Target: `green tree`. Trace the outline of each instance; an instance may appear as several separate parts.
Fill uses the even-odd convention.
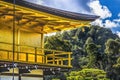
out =
[[[120,42],[116,41],[118,40],[108,39],[105,45],[106,45],[105,53],[107,53],[109,55],[114,55],[119,53],[120,46]]]
[[[118,71],[117,70],[115,70],[119,68],[118,64],[119,65],[120,49],[120,44],[119,40],[108,39],[108,40],[105,45],[106,45],[105,53],[107,54],[108,58],[107,70],[108,74],[109,77],[114,80],[118,80],[120,79],[115,79],[119,76],[117,75]],[[116,66],[115,67],[115,65],[116,65]]]
[[[65,51],[69,51],[70,53],[71,49],[72,46],[68,40],[63,40],[58,36],[54,35],[56,36],[51,36],[46,39],[45,44],[45,48],[48,49],[60,50]]]
[[[88,37],[85,43],[85,45],[90,44],[88,43],[93,43],[93,41],[92,37]]]
[[[100,46],[99,46],[92,42],[90,44],[90,42],[86,41],[87,45],[86,43],[85,49],[88,54],[89,61],[87,66],[92,68],[95,67],[93,68],[98,67],[98,63],[97,65],[98,61],[102,60],[101,59],[101,53],[99,51]],[[99,67],[101,67],[101,63],[99,61]],[[88,38],[89,41],[92,39],[90,38]],[[87,44],[87,42],[88,42],[88,43]]]
[[[68,74],[67,79],[68,80],[108,80],[110,79],[106,78],[106,72],[104,71],[103,70],[90,68],[91,69],[83,69],[79,71],[72,71]]]

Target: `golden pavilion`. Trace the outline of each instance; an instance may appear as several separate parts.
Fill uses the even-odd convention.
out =
[[[53,75],[57,73],[57,71],[64,71],[68,69],[72,68],[71,62],[72,58],[71,56],[72,52],[67,52],[54,50],[44,49],[44,35],[50,33],[66,30],[67,30],[90,25],[88,24],[98,18],[98,16],[92,15],[83,14],[72,12],[57,9],[45,6],[32,3],[22,0],[0,0],[0,76],[4,77],[8,77],[9,75],[9,80],[28,80],[26,79],[35,80],[44,80],[43,76],[46,75]],[[10,77],[14,76],[14,79]],[[48,53],[50,54],[45,54]]]

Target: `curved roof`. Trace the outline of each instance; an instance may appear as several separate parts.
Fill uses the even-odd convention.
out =
[[[85,14],[77,13],[63,10],[53,8],[41,5],[40,5],[33,3],[28,2],[23,0],[14,0],[17,2],[14,2],[18,5],[29,8],[40,11],[55,15],[67,18],[78,20],[92,21],[93,21],[98,18],[100,17],[98,16]],[[13,0],[3,0],[7,2],[13,3]]]
[[[96,19],[100,17],[94,15],[90,15],[78,13],[67,11],[62,10],[49,7],[32,3],[22,0],[15,0],[15,8],[14,10],[13,3],[14,0],[0,0],[0,17],[3,17],[1,18],[0,19],[0,25],[5,28],[11,29],[13,25],[13,22],[11,21],[15,20],[15,26],[21,30],[33,32],[39,33],[43,33],[47,34],[48,33],[60,31],[65,30],[75,29],[73,28],[88,26],[90,22],[95,20]],[[14,13],[15,10],[15,15]]]

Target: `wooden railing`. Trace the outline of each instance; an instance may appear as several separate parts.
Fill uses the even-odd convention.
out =
[[[72,61],[71,54],[73,53],[69,52],[66,52],[54,50],[42,49],[41,49],[38,47],[29,46],[21,45],[15,45],[14,58],[14,62],[23,63],[34,64],[49,66],[53,66],[60,67],[64,66],[68,67],[72,67],[71,64],[71,59]],[[13,55],[12,44],[10,43],[0,42],[0,61],[5,61],[12,62],[13,60]]]

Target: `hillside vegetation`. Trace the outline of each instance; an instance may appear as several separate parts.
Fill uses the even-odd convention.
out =
[[[97,26],[90,26],[92,27],[87,27],[75,29],[70,31],[66,31],[62,33],[58,33],[55,35],[46,37],[45,40],[45,48],[50,49],[60,50],[65,51],[69,51],[73,52],[72,58],[74,59],[72,61],[73,69],[71,69],[71,72],[67,73],[66,74],[64,78],[63,77],[59,77],[61,78],[60,80],[97,80],[120,80],[120,39],[115,33],[114,35],[110,29],[109,29]],[[88,79],[86,79],[84,78],[86,74],[84,75],[81,74],[83,70],[84,73],[87,69],[89,73],[88,78]],[[102,72],[98,73],[100,75],[97,75],[93,76],[92,72],[98,72],[100,71]],[[85,77],[87,78],[87,76]],[[101,79],[100,77],[101,75]],[[90,73],[92,74],[89,74]],[[74,75],[76,76],[73,76]]]

